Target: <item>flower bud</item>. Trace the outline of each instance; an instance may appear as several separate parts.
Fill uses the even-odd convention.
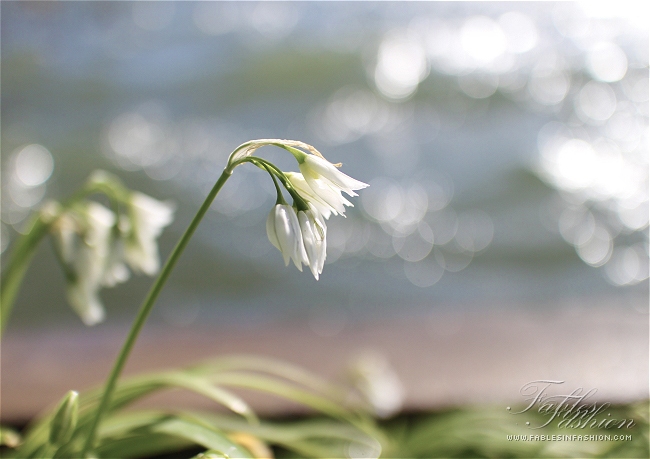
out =
[[[302,264],[308,264],[307,257],[304,246],[301,229],[295,209],[287,204],[277,204],[271,211],[267,219],[266,228],[268,237],[270,241],[282,254],[286,265],[292,260],[297,268],[302,272]]]
[[[61,402],[50,424],[50,429],[49,442],[54,445],[61,445],[67,442],[72,436],[75,430],[77,424],[79,407],[79,401],[78,392],[74,391],[69,391]]]

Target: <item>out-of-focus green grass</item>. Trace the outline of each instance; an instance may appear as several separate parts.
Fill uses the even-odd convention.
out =
[[[401,416],[384,424],[391,442],[383,457],[405,458],[468,457],[474,458],[589,457],[648,458],[650,454],[649,444],[648,401],[635,404],[612,407],[597,416],[598,418],[633,419],[636,424],[630,429],[559,428],[557,420],[537,430],[529,427],[543,425],[550,417],[532,410],[514,415],[503,407],[485,408],[465,408],[436,413]],[[622,435],[631,435],[631,441],[550,441],[532,440],[520,441],[508,440],[508,435],[536,435],[548,437],[554,435],[611,435]]]
[[[585,458],[650,458],[648,412],[648,401],[612,407],[599,418],[634,419],[635,425],[629,429],[579,429],[557,428],[557,422],[552,422],[548,426],[534,430],[525,425],[528,421],[532,427],[546,423],[548,417],[532,411],[512,416],[504,407],[468,407],[438,412],[401,415],[384,422],[382,426],[389,440],[383,451],[382,458],[551,458],[562,457]],[[548,437],[554,435],[611,435],[622,435],[630,435],[632,440],[616,441],[550,441],[532,440],[520,441],[508,440],[508,435],[536,435]],[[292,458],[299,457],[280,449],[277,458]]]
[[[566,458],[650,458],[650,446],[648,414],[648,400],[634,404],[613,406],[605,412],[605,416],[617,419],[634,419],[635,425],[628,429],[559,429],[556,422],[540,429],[530,429],[525,423],[535,426],[545,423],[548,417],[532,411],[513,416],[502,407],[466,407],[437,412],[399,415],[381,423],[380,430],[385,434],[382,458]],[[318,432],[320,423],[325,430],[331,428],[324,419],[309,417],[262,421],[262,427],[252,428],[257,432],[299,432],[305,429]],[[508,435],[543,435],[547,437],[555,435],[622,435],[630,436],[632,440],[616,441],[550,441],[532,440],[520,441],[508,440]],[[172,445],[169,453],[156,455],[155,459],[169,459],[186,458],[201,452],[201,448],[180,445]],[[305,456],[281,447],[271,441],[276,458],[301,458]],[[341,458],[349,456],[353,451],[345,451],[345,446],[341,444],[339,453]],[[322,444],[330,451],[333,445]]]

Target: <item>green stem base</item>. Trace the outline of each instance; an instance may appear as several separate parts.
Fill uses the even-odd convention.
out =
[[[95,441],[96,431],[101,420],[108,408],[118,379],[141,330],[153,307],[157,298],[173,269],[175,265],[216,196],[232,173],[232,169],[226,169],[222,174],[208,195],[190,224],[165,263],[159,275],[141,306],[139,311],[108,378],[105,387],[101,401],[89,430],[81,455],[83,458],[91,450]]]

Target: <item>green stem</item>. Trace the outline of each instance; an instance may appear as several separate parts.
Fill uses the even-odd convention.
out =
[[[272,163],[262,158],[251,156],[243,159],[238,163],[249,162],[260,168],[268,171],[273,179],[277,190],[277,183],[275,183],[275,177],[282,181],[283,184],[293,199],[299,210],[307,210],[309,207],[306,202],[293,186],[286,176],[285,173]]]
[[[276,205],[278,204],[282,204],[286,205],[287,204],[284,198],[280,188],[274,175],[270,168],[266,167],[265,167],[273,181],[276,191],[277,196],[276,201]]]
[[[6,268],[3,274],[1,282],[0,305],[0,335],[4,331],[12,310],[15,299],[18,293],[23,279],[34,255],[39,242],[47,233],[49,225],[44,222],[40,217],[36,217],[31,225],[30,231],[24,235],[18,240],[16,248],[13,250]]]
[[[226,169],[222,174],[208,195],[192,221],[170,255],[155,282],[141,306],[137,316],[125,341],[106,383],[102,398],[91,426],[80,456],[85,458],[87,453],[93,446],[97,428],[104,414],[108,408],[118,379],[140,332],[153,307],[158,296],[183,251],[218,193],[232,173],[235,164]]]

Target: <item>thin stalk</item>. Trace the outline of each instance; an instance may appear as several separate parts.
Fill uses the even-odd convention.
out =
[[[286,189],[290,194],[299,210],[306,210],[310,208],[304,199],[295,189],[284,173],[276,166],[270,162],[262,158],[256,157],[248,157],[241,160],[238,163],[249,162],[260,168],[268,171],[275,182],[275,177],[281,180]],[[277,183],[275,183],[276,187],[277,189]]]
[[[28,233],[22,236],[18,241],[16,248],[13,250],[1,281],[0,306],[1,311],[0,318],[0,335],[4,331],[12,310],[15,299],[18,293],[24,277],[41,239],[47,234],[48,226],[39,216],[33,222]]]
[[[168,258],[159,275],[141,306],[135,320],[119,354],[112,370],[107,380],[101,401],[97,409],[95,417],[91,425],[83,448],[80,457],[86,457],[87,452],[93,447],[97,429],[102,418],[108,408],[118,379],[142,328],[152,309],[159,294],[167,280],[180,256],[218,193],[232,173],[233,165],[224,171],[206,198],[192,221]]]
[[[266,169],[269,173],[270,177],[271,177],[275,187],[277,195],[276,201],[276,205],[278,204],[282,204],[286,205],[287,204],[284,198],[280,188],[275,177],[271,171],[267,166]]]

